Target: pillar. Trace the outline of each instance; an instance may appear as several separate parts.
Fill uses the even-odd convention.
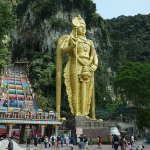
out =
[[[11,137],[11,133],[13,125],[14,124],[8,124],[9,129],[8,136]]]
[[[56,124],[55,129],[55,135],[57,138],[58,134],[58,126]]]
[[[45,125],[41,125],[41,136],[45,135],[44,134],[44,131]]]
[[[27,138],[28,137],[30,132],[30,128],[29,125],[26,125],[25,128],[25,138]]]
[[[36,135],[40,136],[39,135],[38,131],[39,129],[39,125],[35,125],[36,129]]]

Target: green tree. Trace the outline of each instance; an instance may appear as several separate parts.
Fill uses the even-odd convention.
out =
[[[126,44],[125,48],[126,52],[126,57],[127,61],[133,61],[131,62],[139,61],[140,60],[140,56],[142,52],[142,44],[138,41],[130,41]]]
[[[49,63],[46,69],[42,71],[41,76],[41,78],[39,80],[39,84],[40,88],[43,92],[45,91],[46,96],[48,93],[52,93],[52,91],[54,91],[56,87],[54,86],[56,85],[54,73],[55,71],[55,65],[53,63]]]
[[[142,126],[145,127],[146,125],[147,119],[143,119],[143,115],[141,114],[145,114],[145,116],[148,109],[149,111],[150,97],[150,64],[135,62],[127,62],[124,67],[121,68],[116,77],[114,80],[113,84],[117,92],[116,93],[120,95],[121,99],[128,101],[131,104],[135,107],[136,111],[137,124],[140,128]],[[141,125],[141,120],[143,120],[143,122]],[[149,114],[148,112],[147,115]],[[146,115],[145,118],[147,117]],[[140,109],[140,113],[139,111]]]
[[[148,103],[149,105],[150,99],[150,77],[149,79],[150,73],[150,64],[135,62],[127,62],[124,67],[122,67],[120,71],[118,73],[114,81],[115,88],[117,88],[117,91],[121,94],[126,97],[126,99],[130,101],[137,107],[147,106]]]
[[[143,129],[143,127],[148,128],[150,128],[150,107],[146,108],[142,108],[137,110],[137,115],[138,113],[137,118],[137,124],[139,128]]]
[[[35,93],[36,91],[36,102],[39,108],[41,108],[45,111],[47,111],[55,109],[55,97],[56,91],[55,93],[56,86],[55,79],[56,73],[55,75],[56,70],[55,65],[52,60],[53,60],[53,58],[50,53],[40,53],[40,55],[36,52],[31,52],[29,56],[27,57],[29,57],[31,61],[29,69],[30,70],[29,73],[30,80],[32,84],[32,88],[33,86]],[[41,59],[36,59],[39,58]]]
[[[9,4],[8,5],[7,1],[0,1],[0,49],[3,48],[4,48],[4,46],[3,41],[5,40],[5,36],[9,34],[11,29],[13,28],[15,24],[14,20],[14,16],[12,12],[11,11]]]
[[[33,60],[30,64],[29,69],[30,70],[29,73],[29,77],[31,82],[34,87],[34,88],[38,87],[38,82],[41,77],[42,72],[43,60],[41,59],[37,59]]]
[[[7,49],[3,48],[4,49],[0,49],[0,75],[5,71],[6,67],[6,65],[8,65],[10,61],[10,54]]]

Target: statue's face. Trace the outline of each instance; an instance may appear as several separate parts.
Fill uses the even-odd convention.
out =
[[[80,27],[77,28],[77,34],[80,35],[84,36],[86,32],[86,28],[85,24],[81,24]]]

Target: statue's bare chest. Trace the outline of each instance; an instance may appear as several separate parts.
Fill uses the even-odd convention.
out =
[[[90,48],[91,44],[89,40],[83,40],[79,39],[78,44],[78,49],[83,51],[88,52],[90,51]]]

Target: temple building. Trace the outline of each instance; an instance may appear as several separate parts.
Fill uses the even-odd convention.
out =
[[[58,126],[62,124],[63,123],[58,120],[58,114],[52,111],[47,112],[43,112],[43,110],[38,108],[35,101],[35,95],[31,87],[27,74],[28,65],[28,61],[19,61],[14,64],[14,67],[13,65],[8,67],[6,71],[2,76],[1,74],[0,89],[0,135],[1,137],[10,136],[14,137],[19,140],[23,141],[29,136],[31,137],[35,135],[41,136],[45,135],[58,134]]]

